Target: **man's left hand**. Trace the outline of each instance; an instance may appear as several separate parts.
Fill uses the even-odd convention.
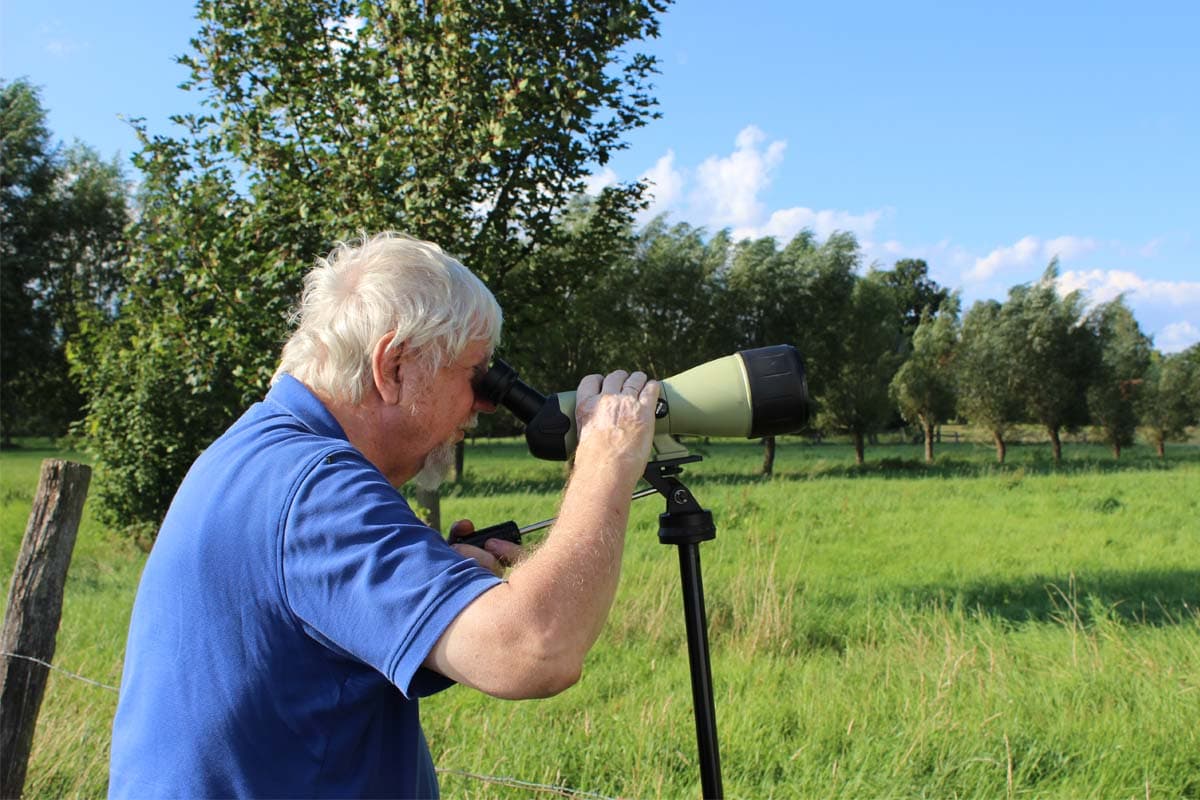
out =
[[[454,550],[465,557],[471,558],[498,577],[503,577],[505,570],[514,565],[525,555],[525,548],[504,539],[494,538],[486,540],[482,548],[455,541],[458,539],[470,536],[476,530],[471,520],[459,520],[451,525],[448,540]]]

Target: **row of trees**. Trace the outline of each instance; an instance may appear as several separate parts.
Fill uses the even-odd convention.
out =
[[[659,1],[543,0],[515,5],[329,0],[264,0],[253,4],[200,1],[187,88],[202,95],[206,113],[177,117],[177,135],[142,134],[143,149],[134,157],[143,179],[129,212],[119,189],[104,206],[119,222],[96,227],[51,202],[84,173],[50,143],[35,92],[22,81],[4,87],[5,433],[41,431],[53,383],[19,360],[44,344],[70,362],[72,383],[87,401],[79,428],[100,462],[93,490],[113,524],[157,521],[194,456],[266,389],[305,269],[338,239],[393,228],[437,241],[481,274],[506,308],[504,354],[534,386],[569,388],[586,372],[635,365],[661,377],[740,349],[788,341],[804,353],[816,407],[814,430],[849,432],[861,458],[866,437],[898,421],[897,408],[927,428],[955,413],[1000,435],[1017,420],[1038,420],[1054,433],[1101,413],[1112,334],[1075,296],[1059,298],[1048,281],[1014,289],[1007,302],[978,304],[960,319],[958,299],[931,281],[924,261],[908,261],[863,274],[862,252],[851,234],[836,234],[821,243],[808,231],[782,246],[771,238],[745,241],[660,219],[639,230],[632,223],[646,187],[634,183],[583,196],[586,173],[623,146],[624,134],[656,117],[650,82],[656,62],[628,49],[658,31]],[[1175,369],[1196,357],[1157,357],[1142,335],[1148,368],[1116,378],[1122,403],[1169,365],[1164,397],[1194,398],[1195,371]],[[9,298],[40,323],[8,329]],[[88,290],[58,293],[56,274],[86,278]],[[89,157],[94,172],[120,185],[119,169]],[[55,164],[58,178],[44,182],[31,164]],[[91,244],[73,249],[38,250],[41,241]],[[993,417],[975,397],[1000,397]],[[486,422],[497,433],[509,422],[497,414]],[[60,209],[42,217],[33,211],[45,204]],[[1009,374],[983,378],[999,364]],[[73,409],[55,419],[79,419]]]
[[[1200,345],[1166,356],[1154,349],[1122,297],[1088,310],[1081,294],[1057,292],[1058,263],[1052,262],[1038,282],[1013,287],[1004,301],[978,301],[963,315],[959,298],[931,280],[924,260],[901,260],[891,269],[863,269],[860,247],[850,234],[835,234],[821,244],[805,231],[781,248],[772,238],[734,242],[723,232],[711,237],[685,223],[669,227],[662,219],[625,238],[624,245],[601,262],[587,262],[589,247],[584,243],[538,254],[552,263],[543,273],[579,283],[542,287],[553,300],[540,303],[545,315],[537,329],[519,328],[508,336],[509,359],[549,387],[563,387],[589,370],[633,364],[662,377],[735,350],[785,342],[796,345],[805,357],[814,410],[813,431],[849,434],[861,464],[866,443],[876,432],[907,422],[923,432],[927,460],[932,461],[936,425],[958,419],[986,429],[995,443],[998,461],[1005,460],[1007,432],[1020,423],[1044,427],[1056,461],[1061,460],[1061,432],[1095,425],[1118,457],[1140,426],[1162,455],[1165,442],[1182,436],[1200,417]]]
[[[1154,349],[1122,297],[1086,311],[1080,293],[1061,295],[1056,291],[1057,265],[1052,262],[1038,283],[1011,288],[1006,301],[979,301],[960,320],[954,303],[938,314],[924,313],[912,341],[909,357],[891,381],[891,393],[904,417],[924,430],[927,461],[933,458],[933,426],[958,416],[990,432],[999,462],[1005,460],[1007,432],[1017,423],[1036,423],[1046,430],[1056,463],[1061,459],[1061,431],[1094,425],[1119,458],[1122,447],[1131,444],[1140,425],[1162,457],[1167,440],[1186,437],[1186,428],[1200,419],[1200,344],[1182,353],[1165,356]]]

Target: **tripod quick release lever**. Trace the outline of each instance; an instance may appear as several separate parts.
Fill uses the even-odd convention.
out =
[[[522,527],[518,527],[515,521],[508,521],[484,528],[464,537],[450,537],[449,544],[467,544],[482,548],[485,542],[489,539],[497,538],[520,544],[523,535],[548,527],[555,522],[557,518],[550,518]],[[647,488],[633,493],[631,501],[659,492],[654,488]]]

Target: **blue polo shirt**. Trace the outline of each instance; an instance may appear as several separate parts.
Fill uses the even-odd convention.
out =
[[[436,776],[418,719],[418,698],[443,689],[452,682],[420,665],[447,626],[473,599],[499,582],[494,575],[456,553],[415,516],[403,498],[348,441],[336,420],[304,385],[287,375],[195,461],[174,498],[144,570],[134,606],[113,733],[109,792],[111,797],[435,797]]]

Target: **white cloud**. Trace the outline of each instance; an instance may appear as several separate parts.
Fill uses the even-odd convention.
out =
[[[1027,236],[1010,246],[996,249],[983,258],[977,259],[974,267],[963,276],[968,282],[979,282],[987,280],[1001,270],[1027,266],[1042,251],[1038,238]]]
[[[585,179],[585,193],[590,196],[594,197],[599,195],[603,189],[616,183],[618,178],[617,173],[610,167],[605,167],[602,171],[588,175]]]
[[[1159,250],[1165,239],[1160,237],[1151,240],[1138,249],[1138,254],[1145,258],[1152,258],[1158,255]]]
[[[1200,328],[1187,321],[1182,321],[1165,325],[1154,338],[1156,347],[1163,353],[1171,353],[1181,351],[1200,341]]]
[[[1043,258],[1047,263],[1053,258],[1058,258],[1063,261],[1071,260],[1095,250],[1097,245],[1093,239],[1070,236],[1062,236],[1046,241],[1043,246]]]
[[[697,167],[695,175],[696,185],[690,197],[690,204],[711,226],[740,228],[756,225],[764,215],[764,205],[758,196],[770,184],[771,173],[782,161],[787,142],[776,140],[762,147],[767,138],[761,130],[752,125],[743,129],[736,138],[734,152],[726,157],[711,156]]]
[[[1079,291],[1083,293],[1089,306],[1111,301],[1122,294],[1145,332],[1153,336],[1156,347],[1164,353],[1181,350],[1200,340],[1200,329],[1196,326],[1200,317],[1200,281],[1178,281],[1147,278],[1126,270],[1067,271],[1061,275],[1056,285],[1060,293]]]
[[[1098,244],[1092,239],[1066,235],[1043,241],[1037,237],[1027,235],[1012,245],[995,249],[986,256],[976,259],[974,266],[963,275],[966,282],[984,282],[1002,271],[1028,267],[1035,264],[1046,265],[1055,257],[1063,261],[1071,260],[1095,250]]]
[[[682,195],[686,175],[675,167],[675,151],[669,149],[665,155],[659,158],[653,167],[642,175],[641,179],[649,183],[648,193],[651,205],[640,215],[639,221],[643,223],[674,206]]]
[[[1164,306],[1179,307],[1200,305],[1200,281],[1167,281],[1144,278],[1132,272],[1121,270],[1091,270],[1087,271],[1069,271],[1061,274],[1057,283],[1058,290],[1063,294],[1078,290],[1084,292],[1091,302],[1100,303],[1110,301],[1123,293],[1133,300]]]
[[[871,210],[861,213],[832,209],[815,209],[798,206],[770,211],[762,198],[783,161],[787,146],[786,140],[772,140],[758,127],[749,124],[738,133],[731,153],[723,156],[711,155],[692,170],[678,166],[675,150],[668,150],[642,178],[651,184],[648,192],[651,202],[649,208],[638,217],[641,224],[663,212],[680,212],[690,223],[710,229],[728,228],[735,239],[773,236],[783,244],[807,227],[821,240],[836,231],[848,231],[861,238],[869,236],[886,212],[882,210]]]
[[[861,239],[872,232],[883,215],[883,211],[871,211],[858,215],[842,210],[814,210],[802,207],[794,207],[773,212],[765,224],[758,226],[746,226],[733,229],[734,238],[756,238],[764,236],[775,236],[779,242],[787,242],[803,229],[811,229],[819,239],[825,239],[834,232],[843,231],[851,232]]]
[[[46,52],[55,57],[61,57],[68,56],[82,49],[80,45],[74,41],[69,39],[52,39],[46,42],[45,47]]]

